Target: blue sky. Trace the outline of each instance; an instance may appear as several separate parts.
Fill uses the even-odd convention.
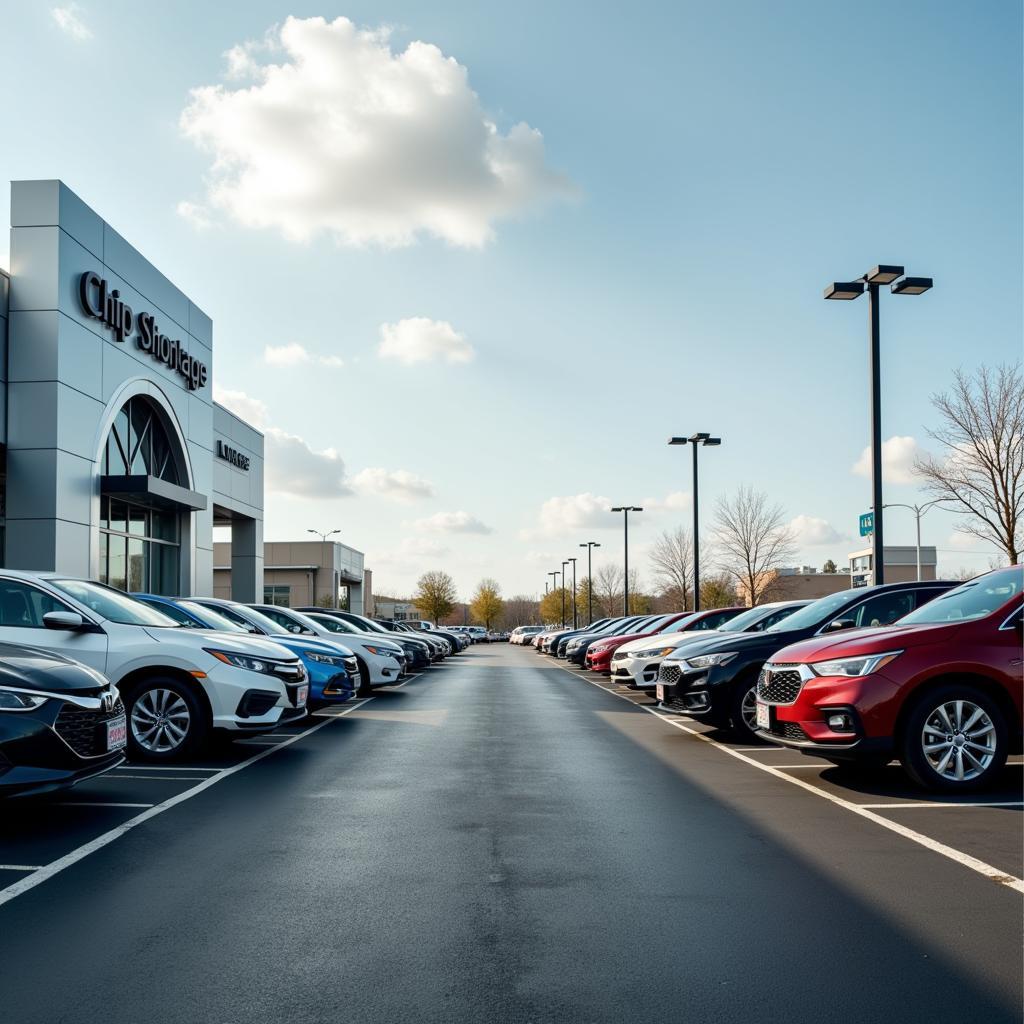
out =
[[[507,593],[543,591],[544,574],[588,539],[601,541],[600,557],[620,558],[620,522],[601,503],[651,503],[632,531],[634,564],[661,530],[689,520],[687,453],[664,445],[667,435],[709,429],[724,441],[702,459],[702,509],[743,483],[767,491],[800,526],[803,562],[844,561],[869,498],[869,479],[851,471],[867,442],[867,303],[824,303],[823,285],[891,261],[937,282],[924,298],[883,297],[884,437],[897,437],[886,500],[922,501],[905,463],[935,422],[928,395],[948,386],[952,371],[1021,357],[1021,6],[1009,0],[846,5],[814,3],[539,4],[351,3],[326,8],[275,3],[150,5],[96,0],[75,4],[6,3],[0,57],[8,84],[0,189],[16,178],[61,177],[215,318],[215,378],[268,428],[268,456],[280,460],[267,501],[268,539],[339,527],[346,541],[366,551],[380,589],[407,591],[424,568],[447,567],[467,594],[483,574],[497,577]],[[430,44],[464,69],[434,58],[430,71],[452,75],[460,112],[412,141],[365,114],[358,138],[401,157],[342,189],[337,172],[316,181],[323,132],[338,108],[309,123],[309,74],[269,96],[259,68],[296,61],[280,44],[287,18],[346,17],[362,28],[392,30],[347,51],[370,61],[333,95],[337,107],[388,82],[410,43]],[[224,149],[247,152],[260,168],[286,154],[285,178],[311,176],[307,204],[279,210],[271,192],[213,169]],[[516,187],[473,193],[473,125],[488,119],[518,172]],[[984,568],[991,553],[955,537],[952,517],[929,512],[923,539],[940,547],[940,566]],[[888,543],[913,543],[912,515],[896,508],[886,518]],[[439,182],[452,170],[468,175],[435,224]],[[232,114],[231,96],[256,88],[259,122]],[[379,354],[385,324],[398,351],[434,357],[412,364]],[[295,22],[310,49],[327,37],[309,23]],[[190,90],[221,85],[201,112]],[[527,139],[514,134],[522,121],[544,137]],[[420,213],[391,218],[399,200]],[[331,230],[315,230],[324,208]]]

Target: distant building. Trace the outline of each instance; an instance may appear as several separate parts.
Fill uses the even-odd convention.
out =
[[[370,574],[365,570],[363,553],[344,544],[311,540],[292,542],[268,542],[264,543],[263,590],[262,598],[265,603],[291,607],[310,605],[333,607],[341,606],[360,614],[364,612]],[[231,568],[230,545],[218,541],[214,546],[214,593],[216,597],[231,598]]]
[[[885,583],[910,582],[917,580],[917,548],[913,546],[888,546],[884,547],[885,575]],[[849,554],[852,581],[851,585],[855,587],[869,586],[872,582],[872,551],[870,547]],[[921,580],[936,580],[937,552],[935,546],[921,546]]]
[[[375,599],[375,614],[377,618],[399,621],[417,621],[425,619],[413,602],[380,597]]]

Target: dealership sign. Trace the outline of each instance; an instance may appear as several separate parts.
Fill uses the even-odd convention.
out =
[[[873,517],[873,513],[869,512],[861,515],[859,518],[859,528],[860,536],[864,537],[872,535],[874,531]]]
[[[146,312],[135,314],[131,307],[121,299],[119,289],[109,289],[107,281],[91,270],[80,275],[79,292],[82,307],[87,315],[98,320],[112,331],[117,342],[123,343],[137,331],[136,345],[155,360],[163,363],[183,377],[189,390],[197,390],[208,382],[208,367],[182,348],[181,340],[173,340],[161,332],[154,316]]]
[[[233,447],[226,445],[223,441],[217,440],[216,445],[216,453],[218,457],[228,462],[242,470],[248,471],[250,467],[250,458]]]

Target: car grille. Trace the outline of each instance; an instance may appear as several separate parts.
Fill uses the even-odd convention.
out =
[[[105,723],[125,714],[125,710],[122,702],[119,698],[111,711],[84,709],[69,703],[64,704],[54,724],[55,731],[78,756],[85,758],[96,757],[107,753]]]
[[[672,684],[677,683],[681,676],[681,670],[679,666],[674,664],[662,664],[660,670],[659,677],[659,681],[664,684]]]
[[[783,738],[800,742],[807,741],[808,737],[804,730],[798,724],[791,722],[776,722],[771,730],[771,734]]]
[[[305,667],[300,661],[296,660],[295,662],[273,662],[273,674],[277,676],[287,683],[300,683],[305,681],[308,677]]]
[[[757,695],[759,699],[767,703],[778,704],[791,704],[796,700],[801,690],[803,681],[799,672],[787,666],[774,666],[762,670],[758,680],[757,689]]]
[[[671,696],[661,702],[665,708],[689,715],[690,711],[680,697]]]

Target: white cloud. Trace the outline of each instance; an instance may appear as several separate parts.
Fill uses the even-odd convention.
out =
[[[358,493],[378,495],[406,502],[433,496],[435,492],[433,485],[428,481],[406,470],[389,471],[385,469],[373,467],[362,470],[352,478],[352,485]]]
[[[368,562],[376,566],[383,565],[394,565],[406,568],[412,563],[418,566],[427,561],[445,557],[451,553],[451,548],[440,541],[418,537],[405,537],[396,544],[389,546],[381,552],[369,552]]]
[[[645,512],[676,511],[690,511],[692,507],[692,495],[688,492],[677,492],[670,493],[661,499],[652,497],[646,498],[640,503]]]
[[[840,534],[826,519],[800,514],[795,517],[790,521],[789,526],[799,547],[808,547],[843,543],[850,539],[848,535]]]
[[[265,433],[265,474],[267,490],[274,493],[303,497],[324,498],[346,497],[354,493],[346,477],[345,462],[333,448],[315,452],[302,438],[276,428],[268,428]]]
[[[394,359],[408,365],[439,359],[443,359],[450,363],[465,363],[472,360],[475,353],[472,345],[446,321],[437,321],[422,317],[401,319],[395,324],[382,324],[380,328],[381,341],[378,350],[379,357]]]
[[[912,472],[915,459],[919,453],[917,442],[912,436],[894,436],[882,442],[882,461],[883,479],[889,483],[900,484],[913,483],[915,478]],[[866,447],[858,460],[850,469],[854,474],[866,477],[871,476],[871,454],[870,447]]]
[[[416,520],[413,525],[416,530],[423,532],[435,532],[469,534],[490,534],[494,530],[478,519],[461,510],[453,512],[440,512],[426,518]]]
[[[58,27],[73,38],[79,41],[87,41],[93,37],[93,33],[80,17],[81,9],[77,3],[70,3],[66,5],[51,8],[51,16]]]
[[[204,231],[210,228],[213,223],[208,210],[205,206],[185,200],[177,202],[176,211],[178,215],[191,224],[196,230]]]
[[[344,362],[339,356],[316,356],[312,354],[301,344],[295,342],[279,346],[266,345],[264,349],[264,361],[270,366],[282,368],[288,368],[315,362],[320,365],[332,368],[339,368],[344,366]]]
[[[262,429],[268,421],[269,413],[267,405],[261,400],[252,398],[243,392],[223,389],[214,384],[213,395],[214,401],[228,409],[253,426]]]
[[[585,528],[592,529],[617,527],[621,525],[621,519],[608,512],[614,503],[605,497],[587,492],[570,496],[558,496],[547,499],[540,508],[538,531],[525,531],[525,533],[549,536],[565,534]]]
[[[469,85],[467,70],[432,44],[414,40],[401,52],[391,51],[388,29],[362,30],[346,18],[290,17],[261,42],[232,47],[226,55],[228,77],[249,79],[235,88],[224,84],[195,87],[179,122],[183,134],[212,156],[207,200],[247,227],[275,228],[292,241],[306,241],[325,231],[344,244],[408,245],[424,232],[459,246],[480,247],[492,237],[494,221],[518,214],[542,201],[575,194],[570,181],[547,166],[542,135],[523,122],[503,134],[487,115]]]

